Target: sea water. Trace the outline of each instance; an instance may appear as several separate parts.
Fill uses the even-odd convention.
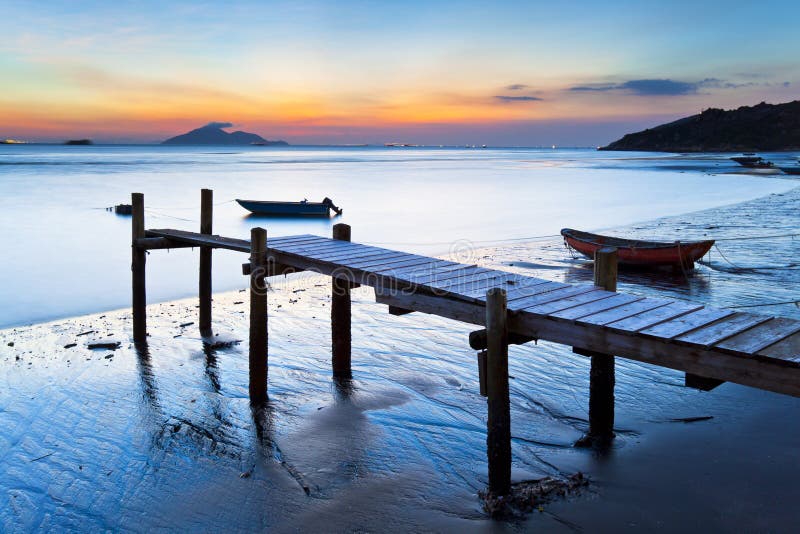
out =
[[[147,227],[199,231],[200,188],[214,189],[214,234],[248,239],[251,227],[264,226],[270,236],[310,233],[328,236],[337,221],[352,225],[352,240],[418,253],[440,254],[558,233],[563,226],[593,231],[732,203],[792,189],[798,181],[772,174],[749,174],[723,154],[684,155],[599,152],[591,149],[334,147],[171,147],[152,145],[105,146],[1,145],[0,150],[0,328],[130,305],[130,216],[118,216],[104,208],[130,201],[130,192],[144,193]],[[197,294],[197,250],[156,251],[148,256],[147,275],[148,302],[162,301]],[[285,219],[251,216],[234,199],[321,201],[326,195],[345,211],[341,217],[326,219]],[[221,250],[214,254],[214,291],[245,287],[240,267],[246,256]],[[787,163],[798,154],[778,154],[765,157]]]

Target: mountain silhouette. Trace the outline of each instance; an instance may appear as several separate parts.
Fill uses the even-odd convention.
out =
[[[162,142],[162,144],[171,145],[249,145],[253,144],[269,146],[285,146],[289,144],[281,140],[275,141],[269,141],[256,134],[241,131],[227,132],[223,129],[233,127],[232,123],[212,122],[201,127],[181,135],[170,138]]]
[[[698,114],[636,133],[629,134],[599,150],[659,151],[670,152],[743,152],[800,150],[800,100],[776,105],[764,103],[749,107],[745,106],[729,111],[711,108]]]

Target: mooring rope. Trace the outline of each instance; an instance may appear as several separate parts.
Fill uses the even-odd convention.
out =
[[[752,308],[761,307],[782,305],[793,304],[800,307],[800,300],[789,300],[787,301],[773,302],[753,304],[744,305],[740,305],[726,306],[725,308],[731,309],[738,308]]]

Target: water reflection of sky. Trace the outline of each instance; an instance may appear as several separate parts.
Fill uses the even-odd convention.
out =
[[[498,240],[555,234],[563,227],[603,229],[735,202],[791,188],[797,181],[746,175],[724,155],[695,156],[599,152],[592,150],[499,149],[402,149],[317,147],[218,149],[147,146],[6,146],[0,152],[0,244],[5,252],[0,275],[14,283],[0,287],[0,326],[128,305],[130,219],[108,213],[100,208],[127,201],[132,190],[145,193],[147,227],[198,228],[199,188],[215,189],[214,232],[244,238],[255,225],[265,226],[271,236],[304,233],[329,235],[334,222],[345,222],[353,226],[353,240],[432,255],[444,253],[459,239],[480,247]],[[196,254],[188,250],[170,251],[168,260],[155,253],[148,265],[148,297],[152,302],[195,293]],[[327,220],[265,219],[250,217],[232,199],[320,200],[327,195],[345,209],[343,217]],[[241,286],[239,254],[215,253],[214,285],[218,291]],[[797,154],[769,155],[768,159],[789,159]]]

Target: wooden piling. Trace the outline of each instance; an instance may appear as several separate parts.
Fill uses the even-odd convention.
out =
[[[332,278],[331,321],[332,353],[332,366],[334,378],[348,378],[352,376],[351,367],[351,305],[350,282],[342,279]],[[340,223],[333,226],[333,239],[347,241],[351,241],[351,229],[349,225]]]
[[[249,391],[251,403],[256,404],[263,403],[267,398],[268,356],[268,330],[267,291],[265,279],[266,271],[266,251],[267,231],[262,228],[252,228],[251,232],[250,277],[250,315],[249,350]]]
[[[607,442],[613,438],[615,369],[614,356],[609,354],[598,354],[591,355],[590,386],[589,413],[589,437],[592,442],[597,443]],[[616,291],[618,270],[617,248],[605,247],[595,252],[594,269],[594,284],[608,291]]]
[[[505,289],[494,288],[487,291],[486,312],[487,352],[486,385],[488,397],[487,446],[489,485],[489,491],[495,495],[507,495],[510,491],[511,465],[511,446],[510,407],[508,377],[507,299]]]
[[[146,321],[146,250],[138,246],[137,240],[145,237],[144,202],[143,193],[132,193],[132,305],[133,327],[133,338],[136,343],[146,341],[147,332]]]
[[[211,335],[211,327],[212,287],[212,248],[207,246],[201,246],[199,252],[200,256],[199,261],[199,326],[201,335]],[[206,235],[212,235],[213,211],[213,191],[209,189],[201,189],[200,233]]]

